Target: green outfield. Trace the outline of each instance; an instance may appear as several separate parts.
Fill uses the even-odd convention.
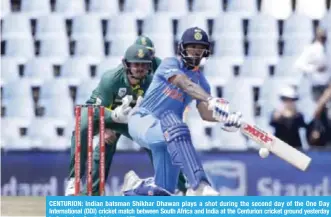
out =
[[[45,197],[28,197],[2,196],[1,199],[1,216],[45,216]]]

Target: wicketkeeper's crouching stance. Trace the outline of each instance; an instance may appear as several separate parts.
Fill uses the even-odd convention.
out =
[[[187,196],[198,195],[218,195],[218,192],[212,188],[194,148],[191,139],[190,131],[188,127],[183,121],[183,113],[185,108],[193,99],[197,100],[197,108],[203,120],[218,122],[222,122],[223,129],[229,131],[236,131],[240,127],[241,117],[241,113],[229,113],[229,104],[226,100],[210,96],[210,86],[204,75],[199,71],[199,67],[201,59],[209,56],[210,50],[210,45],[208,37],[205,31],[197,27],[186,29],[182,36],[178,52],[181,56],[164,59],[154,75],[152,82],[139,107],[132,110],[132,115],[129,115],[129,121],[128,123],[130,136],[141,146],[150,149],[152,153],[155,173],[153,185],[151,181],[141,180],[132,172],[128,173],[125,178],[125,184],[123,188],[124,195],[143,195],[174,194],[181,169],[188,180],[191,188],[187,192]]]

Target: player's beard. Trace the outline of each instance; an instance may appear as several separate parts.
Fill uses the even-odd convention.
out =
[[[129,76],[137,81],[137,84],[143,81],[146,76],[148,72],[149,71],[147,71],[144,69],[133,69],[133,70],[129,72]]]
[[[194,68],[195,67],[199,66],[202,58],[200,57],[187,57],[186,60],[187,65]]]
[[[199,55],[189,55],[185,50],[186,56],[184,54],[183,59],[183,60],[185,63],[185,64],[188,68],[189,69],[193,69],[197,67],[199,67],[199,66],[204,55],[205,50],[204,52],[203,52]]]

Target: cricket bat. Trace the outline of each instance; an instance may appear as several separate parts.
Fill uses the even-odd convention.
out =
[[[301,170],[304,171],[306,170],[311,162],[311,158],[278,138],[269,133],[266,132],[255,125],[244,122],[242,122],[240,129],[242,133],[263,147],[266,148],[273,153],[284,160]]]

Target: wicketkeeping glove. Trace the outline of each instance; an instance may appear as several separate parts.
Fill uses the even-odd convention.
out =
[[[129,116],[138,108],[141,103],[143,99],[143,97],[141,96],[139,96],[136,101],[136,103],[132,110],[130,111]]]
[[[127,96],[122,99],[122,105],[121,105],[117,107],[112,111],[111,116],[112,120],[117,123],[122,123],[124,124],[128,122],[128,116],[129,114],[132,109],[132,107],[130,107],[130,104],[133,98],[131,97],[133,96]]]

